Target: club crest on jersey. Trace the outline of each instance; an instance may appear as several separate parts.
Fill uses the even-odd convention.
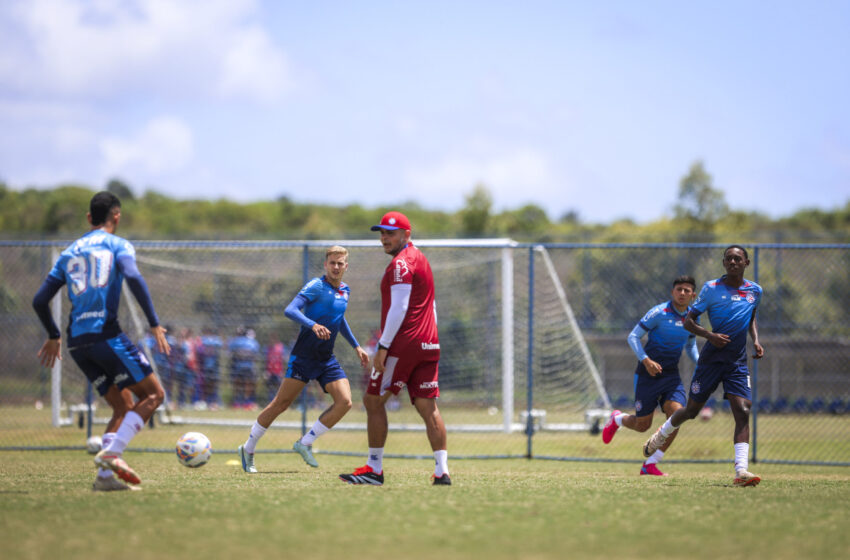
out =
[[[749,292],[746,296],[746,301],[751,304],[755,302],[755,298],[754,294],[750,293]]]
[[[699,394],[700,392],[701,386],[699,382],[698,381],[694,381],[691,386],[691,392],[695,394]]]
[[[635,408],[636,412],[640,412],[642,409],[642,402],[641,400],[637,400],[636,402],[635,400]]]
[[[395,260],[394,281],[396,282],[400,282],[403,280],[404,276],[409,274],[409,269],[407,264],[405,260],[400,258]]]

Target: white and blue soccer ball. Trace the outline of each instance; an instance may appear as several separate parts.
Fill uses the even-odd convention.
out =
[[[93,435],[87,439],[86,444],[86,449],[89,454],[96,454],[101,451],[102,447],[102,440],[101,436]]]
[[[187,467],[196,468],[204,465],[211,459],[211,444],[208,438],[203,434],[199,432],[189,432],[180,437],[176,444],[176,453],[179,463]]]

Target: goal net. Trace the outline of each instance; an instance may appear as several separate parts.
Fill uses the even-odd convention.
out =
[[[373,353],[380,321],[380,279],[389,260],[376,241],[311,242],[136,242],[137,261],[151,292],[160,319],[168,329],[174,352],[167,358],[152,352],[145,318],[125,287],[120,320],[125,331],[146,350],[167,391],[167,400],[154,421],[164,424],[239,428],[240,436],[253,423],[258,411],[270,401],[299,327],[284,317],[283,310],[306,281],[322,274],[325,248],[337,243],[350,249],[349,268],[344,280],[352,289],[346,317],[361,346]],[[535,432],[587,431],[610,404],[559,277],[570,263],[553,263],[545,248],[500,240],[427,240],[416,242],[430,260],[435,278],[441,350],[439,404],[452,439],[452,455],[513,456],[526,454],[525,438]],[[85,382],[72,360],[66,359],[54,375],[53,401],[55,425],[79,423],[85,401],[71,397],[86,395]],[[403,453],[427,450],[422,423],[404,392],[388,404],[391,437],[401,439],[393,450]],[[338,433],[365,431],[365,414],[359,405],[368,372],[362,369],[351,347],[340,336],[334,352],[350,379],[355,407],[333,430]],[[300,401],[278,418],[273,427],[299,432],[310,426],[331,402],[317,384],[309,384]],[[353,438],[323,438],[326,451],[362,451],[366,434]],[[260,351],[241,355],[232,341],[252,332]],[[247,387],[242,381],[247,367],[256,383]],[[106,423],[102,410],[94,410],[94,423]],[[60,304],[53,311],[63,320]],[[409,445],[403,434],[411,433]]]

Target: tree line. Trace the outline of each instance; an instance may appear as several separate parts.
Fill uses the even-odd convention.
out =
[[[464,206],[455,212],[431,210],[415,202],[387,207],[367,208],[358,204],[339,206],[296,202],[284,195],[275,200],[241,204],[226,199],[208,200],[179,200],[152,189],[137,197],[130,185],[119,179],[110,180],[102,189],[84,185],[63,184],[47,190],[31,188],[16,190],[0,180],[0,235],[8,239],[65,238],[74,236],[86,227],[84,212],[92,195],[99,190],[108,190],[120,197],[125,212],[122,221],[122,236],[134,239],[326,239],[364,238],[377,216],[391,209],[402,209],[416,225],[418,236],[430,238],[510,237],[519,241],[552,242],[723,242],[730,239],[751,243],[790,242],[848,242],[850,238],[850,197],[843,207],[830,210],[807,208],[776,220],[757,212],[731,208],[701,161],[696,161],[681,180],[668,216],[643,225],[626,218],[605,225],[585,222],[575,210],[553,219],[540,205],[530,204],[499,212],[494,211],[492,195],[485,184],[474,185],[465,197]]]

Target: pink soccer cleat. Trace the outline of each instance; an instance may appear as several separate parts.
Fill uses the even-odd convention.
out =
[[[649,464],[644,463],[641,468],[640,475],[666,476],[668,476],[667,474],[660,471],[655,463]]]
[[[619,410],[614,410],[611,414],[610,418],[603,428],[602,433],[602,439],[604,444],[607,444],[611,442],[615,434],[619,428],[615,421],[615,416],[622,412]]]

